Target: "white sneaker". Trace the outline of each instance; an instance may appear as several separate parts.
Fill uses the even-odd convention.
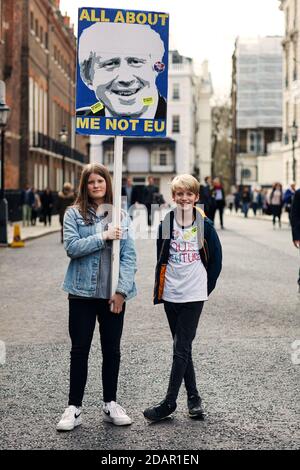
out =
[[[76,407],[72,405],[65,409],[65,410],[58,424],[56,429],[59,431],[69,431],[74,429],[74,428],[82,423],[81,410],[81,409]]]
[[[132,422],[131,418],[127,416],[126,411],[118,404],[114,401],[110,401],[112,402],[105,403],[103,406],[103,417],[104,421],[112,423],[117,426],[128,425],[132,424]]]

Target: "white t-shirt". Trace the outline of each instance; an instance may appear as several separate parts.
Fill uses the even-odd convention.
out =
[[[166,271],[164,289],[162,299],[169,302],[178,303],[201,301],[207,300],[207,273],[200,256],[199,251],[199,246],[197,236],[197,227],[195,222],[190,226],[183,228],[177,224],[176,218],[174,220],[173,234],[170,245],[169,257]]]

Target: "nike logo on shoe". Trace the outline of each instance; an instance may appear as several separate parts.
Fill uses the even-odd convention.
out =
[[[78,414],[74,413],[76,414],[74,415],[76,420],[81,414],[81,412]]]
[[[103,410],[106,415],[110,416],[110,411],[108,410]]]

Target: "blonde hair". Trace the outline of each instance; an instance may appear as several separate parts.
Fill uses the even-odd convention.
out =
[[[196,195],[199,195],[200,185],[200,184],[196,178],[191,175],[187,174],[181,174],[183,175],[178,175],[174,177],[171,183],[171,187],[172,195],[174,195],[175,191],[179,190],[180,189],[184,189],[188,190],[192,192]]]

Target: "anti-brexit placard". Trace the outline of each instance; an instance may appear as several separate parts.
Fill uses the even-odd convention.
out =
[[[76,104],[76,132],[82,134],[137,136],[166,136],[167,99],[168,71],[168,43],[169,17],[168,13],[97,8],[80,8],[78,26],[77,75]]]

